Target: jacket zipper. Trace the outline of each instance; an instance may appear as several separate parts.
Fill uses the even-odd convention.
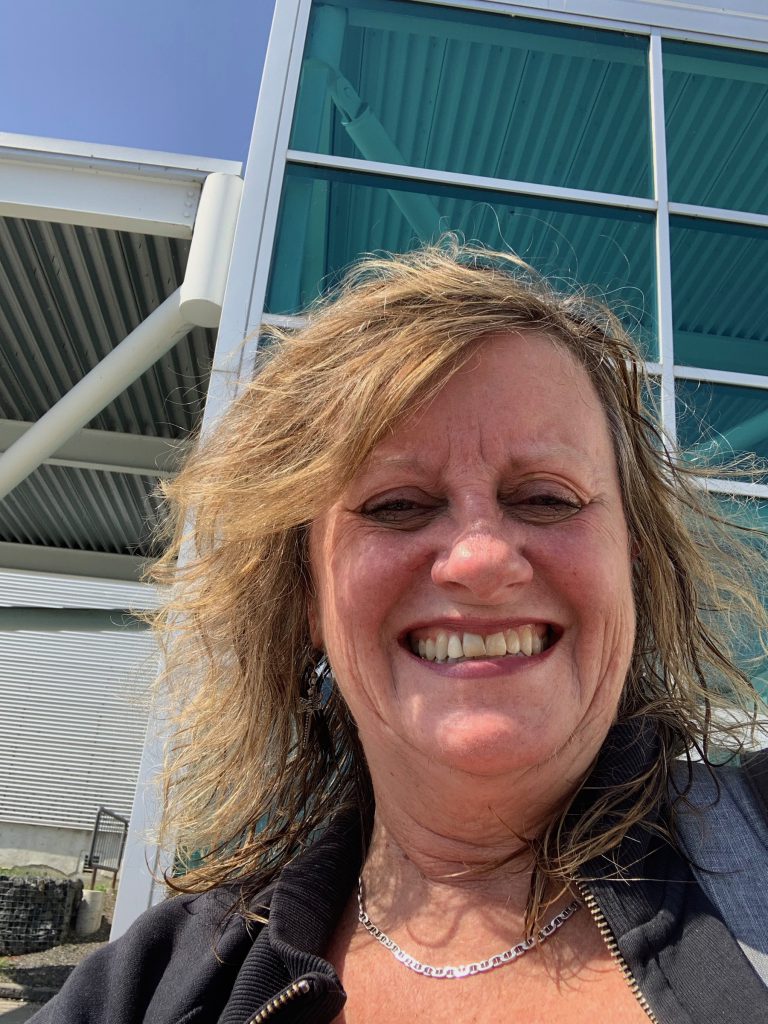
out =
[[[588,909],[611,955],[629,986],[632,993],[649,1019],[655,1024],[659,1024],[658,1020],[649,1005],[630,969],[619,949],[616,940],[596,898],[585,883],[580,880],[575,880],[575,886]]]
[[[263,1006],[255,1016],[249,1020],[247,1024],[262,1024],[275,1014],[279,1010],[298,996],[308,993],[311,987],[309,982],[305,979],[299,979],[284,989]]]

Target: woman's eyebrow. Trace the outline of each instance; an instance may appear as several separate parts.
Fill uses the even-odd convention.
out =
[[[546,462],[550,460],[563,460],[570,464],[578,463],[586,467],[595,467],[597,460],[579,446],[575,446],[565,443],[550,443],[544,444],[535,443],[523,446],[517,445],[511,448],[504,465],[514,470],[539,462]],[[387,455],[372,459],[363,470],[363,474],[372,474],[380,470],[399,469],[418,471],[430,471],[436,469],[433,461],[424,459],[419,452]]]
[[[428,468],[425,460],[417,454],[394,454],[381,458],[370,464],[370,469],[385,468],[408,469],[420,470]]]

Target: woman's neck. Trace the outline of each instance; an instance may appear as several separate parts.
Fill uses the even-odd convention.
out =
[[[377,805],[376,820],[364,872],[366,891],[377,903],[401,901],[405,893],[413,902],[443,905],[459,905],[465,900],[494,902],[497,898],[508,904],[525,906],[530,884],[531,860],[526,841],[507,831],[493,840],[487,835],[474,840],[466,834],[460,837],[436,832],[419,822],[407,820],[401,812],[389,817],[385,809]]]
[[[381,761],[368,758],[376,801],[376,829],[371,852],[384,857],[395,856],[397,850],[424,878],[443,881],[454,876],[461,885],[464,878],[491,876],[496,866],[513,861],[515,874],[519,872],[522,861],[518,855],[555,818],[582,781],[588,764],[572,774],[563,770],[562,765],[542,766],[523,770],[513,776],[493,777],[472,776],[438,765],[411,764],[406,758],[389,757]]]
[[[530,889],[532,865],[529,843],[551,816],[551,805],[547,802],[536,815],[530,802],[524,812],[513,817],[505,807],[496,805],[489,787],[477,786],[473,800],[454,804],[423,787],[412,787],[407,798],[395,799],[391,790],[376,788],[376,815],[372,839],[363,875],[368,902],[388,923],[426,913],[431,919],[472,906],[475,911],[491,912],[495,906],[522,920]]]

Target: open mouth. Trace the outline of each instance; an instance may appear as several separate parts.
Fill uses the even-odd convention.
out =
[[[541,623],[533,623],[484,634],[443,629],[431,630],[423,629],[417,630],[407,636],[406,642],[412,652],[422,660],[450,663],[474,659],[489,659],[511,656],[530,657],[541,653],[553,645],[557,638],[553,626]]]

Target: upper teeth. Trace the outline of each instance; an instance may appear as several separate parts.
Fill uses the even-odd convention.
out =
[[[417,638],[411,637],[411,646],[414,653],[427,660],[444,662],[464,658],[499,657],[509,654],[520,654],[528,656],[539,653],[544,649],[547,627],[539,624],[532,624],[496,632],[485,636],[468,632],[460,633],[440,630],[433,636]]]

